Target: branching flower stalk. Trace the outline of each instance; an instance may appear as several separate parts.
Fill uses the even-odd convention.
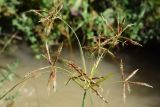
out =
[[[123,18],[123,19],[120,23],[119,15],[117,19],[117,24],[116,28],[113,27],[106,18],[102,17],[104,16],[102,15],[101,14],[102,18],[106,24],[106,25],[108,28],[112,33],[112,35],[109,35],[109,37],[104,36],[100,35],[99,34],[98,38],[94,38],[95,44],[93,46],[83,47],[86,48],[88,50],[90,50],[92,52],[104,52],[104,51],[113,57],[115,57],[115,56],[111,51],[111,49],[116,47],[117,46],[121,43],[123,45],[127,44],[128,42],[134,45],[136,45],[142,47],[142,45],[137,42],[122,35],[124,32],[125,31],[134,25],[135,24],[129,24],[125,26],[124,27],[125,22],[125,18]]]
[[[121,34],[129,28],[133,26],[135,24],[129,24],[125,26],[124,27],[125,19],[126,18],[123,18],[121,23],[120,24],[119,17],[118,15],[117,22],[117,28],[115,31],[112,25],[110,24],[109,24],[108,20],[103,17],[103,15],[101,15],[106,24],[110,30],[111,30],[114,35],[115,36],[110,37],[110,38],[105,40],[101,45],[103,46],[109,44],[113,46],[114,47],[120,43],[121,41],[123,45],[126,44],[128,43],[126,42],[128,42],[134,45],[141,46],[142,48],[142,45],[135,41],[133,41],[133,40],[126,37],[122,36],[123,35]]]
[[[53,24],[55,20],[55,19],[59,19],[60,20],[71,29],[74,34],[74,37],[75,35],[77,42],[78,40],[78,45],[80,50],[81,58],[83,66],[83,68],[85,71],[86,73],[86,67],[84,55],[81,44],[77,35],[74,30],[66,21],[61,18],[60,11],[62,9],[63,5],[62,3],[64,3],[60,0],[55,0],[58,2],[54,2],[55,6],[54,8],[49,10],[50,11],[36,10],[30,10],[30,12],[33,12],[40,16],[40,18],[41,18],[39,22],[43,23],[42,24],[44,23],[45,26],[44,26],[46,30],[44,31],[46,38],[48,37],[51,31],[52,26],[53,28]],[[47,16],[44,16],[42,13],[44,12],[48,14]],[[57,4],[59,5],[56,5]]]
[[[46,43],[46,51],[47,55],[45,57],[50,65],[51,71],[48,82],[48,89],[50,92],[50,86],[53,86],[54,90],[55,92],[56,90],[56,63],[62,50],[63,44],[63,42],[58,49],[57,54],[54,60],[54,62],[52,62],[49,49],[47,42]]]
[[[138,72],[138,69],[134,70],[129,76],[125,77],[124,70],[123,62],[121,59],[120,65],[121,77],[123,85],[123,99],[125,104],[126,100],[126,89],[130,94],[131,91],[130,84],[138,85],[145,86],[151,88],[152,88],[154,87],[146,83],[142,82],[134,82],[129,80]]]
[[[39,15],[41,18],[39,22],[41,22],[44,26],[44,35],[46,39],[45,42],[45,47],[47,55],[45,57],[47,60],[50,66],[51,70],[51,71],[48,82],[48,88],[49,92],[50,90],[51,85],[54,89],[55,92],[56,90],[56,63],[60,54],[60,53],[62,49],[63,43],[61,44],[59,48],[56,56],[53,62],[52,62],[50,54],[49,47],[47,41],[48,37],[50,34],[51,30],[53,26],[54,21],[60,17],[60,14],[59,14],[63,6],[62,4],[63,2],[59,0],[56,0],[52,3],[54,4],[53,8],[52,8],[48,11],[34,10],[30,10],[33,12]],[[47,13],[47,16],[45,16],[42,14],[40,13],[43,12]]]
[[[86,73],[85,73],[83,69],[82,69],[73,62],[71,61],[65,60],[65,63],[72,69],[70,70],[76,73],[76,76],[74,73],[74,76],[70,77],[66,84],[70,83],[68,82],[72,80],[74,81],[83,89],[85,93],[90,89],[101,99],[106,103],[108,103],[108,102],[101,94],[98,90],[100,89],[102,93],[103,90],[101,86],[100,85],[101,81],[102,83],[103,81],[108,79],[111,75],[112,74],[108,74],[105,76],[99,77],[95,76],[96,70],[101,59],[102,59],[102,54],[97,60],[94,65],[91,71],[91,74],[89,75]]]

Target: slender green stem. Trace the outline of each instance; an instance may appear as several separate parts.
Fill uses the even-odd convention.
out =
[[[82,102],[82,106],[80,107],[85,107],[85,102],[87,91],[85,89],[83,96]]]
[[[74,30],[66,21],[59,17],[56,17],[59,19],[71,29],[75,36],[78,42],[78,43],[80,50],[81,57],[83,65],[83,67],[86,74],[86,65],[84,55],[81,44],[77,35]]]
[[[89,93],[90,100],[91,104],[91,107],[94,107],[93,99],[91,93]]]

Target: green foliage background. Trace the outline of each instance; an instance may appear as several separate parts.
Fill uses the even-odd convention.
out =
[[[94,44],[94,38],[100,34],[104,36],[110,36],[110,30],[108,29],[101,16],[101,14],[108,19],[111,24],[116,26],[116,19],[119,15],[121,19],[125,16],[127,24],[133,23],[135,26],[126,31],[124,36],[125,36],[130,38],[134,40],[140,41],[142,43],[146,43],[151,40],[155,39],[159,39],[160,32],[159,28],[160,28],[160,0],[64,0],[63,8],[61,11],[61,15],[63,19],[71,25],[78,35],[82,43],[86,45],[90,45]],[[53,7],[52,0],[0,0],[0,36],[2,39],[6,38],[6,34],[11,34],[18,31],[18,36],[21,36],[25,42],[29,43],[35,52],[38,52],[40,48],[44,38],[42,34],[43,26],[38,22],[39,18],[33,13],[26,12],[32,9],[41,10],[48,10]],[[62,23],[60,21],[56,20],[53,27],[52,32],[49,37],[50,43],[54,45],[59,43],[59,41],[65,41],[66,43],[73,42],[75,39],[68,27]]]

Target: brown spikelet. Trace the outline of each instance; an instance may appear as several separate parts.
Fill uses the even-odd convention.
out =
[[[152,88],[154,87],[148,84],[149,83],[137,82],[133,82],[129,81],[127,82],[132,84],[144,86],[151,88]]]
[[[48,89],[50,92],[50,87],[51,85],[54,89],[55,92],[56,90],[56,72],[55,67],[52,67],[52,70],[49,77],[48,82]]]
[[[108,102],[97,90],[92,87],[92,89],[100,99],[102,99],[105,103],[109,103]]]
[[[125,77],[124,76],[124,68],[122,59],[121,58],[120,67],[121,74],[121,78],[123,81]]]

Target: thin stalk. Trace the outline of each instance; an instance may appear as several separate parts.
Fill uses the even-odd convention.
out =
[[[21,81],[16,84],[6,92],[1,96],[0,95],[0,100],[1,100],[5,97],[16,88],[20,85],[29,80],[35,77],[36,76],[32,74],[42,70],[49,68],[51,66],[45,66],[47,67],[43,67],[28,73],[27,72],[27,76],[26,74],[23,79],[21,80],[23,81]]]
[[[82,107],[85,107],[85,102],[87,91],[85,89],[83,96],[82,103]]]
[[[66,21],[59,17],[56,17],[59,19],[71,29],[75,36],[78,42],[78,43],[80,50],[81,57],[83,65],[83,67],[85,71],[85,74],[87,70],[86,69],[86,65],[84,55],[81,44],[77,35],[73,29]]]
[[[91,93],[89,93],[90,100],[91,104],[91,107],[94,107],[93,99]]]
[[[21,81],[15,85],[10,89],[1,96],[0,95],[0,100],[1,100],[6,96],[18,86],[20,85],[31,78],[30,76],[30,78],[26,78]]]

